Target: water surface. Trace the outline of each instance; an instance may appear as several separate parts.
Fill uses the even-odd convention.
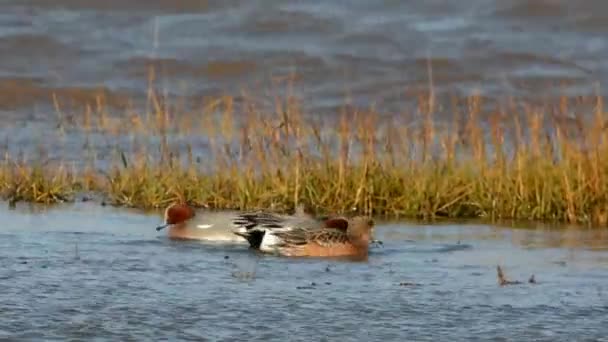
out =
[[[145,101],[153,68],[155,87],[169,98],[165,111],[176,123],[192,109],[197,118],[205,98],[226,94],[252,101],[263,110],[275,111],[275,97],[288,92],[299,97],[305,115],[320,115],[329,124],[346,102],[353,110],[373,108],[380,113],[400,116],[397,121],[420,121],[416,106],[420,93],[432,86],[439,99],[433,117],[438,121],[451,122],[454,110],[452,95],[465,107],[464,97],[478,92],[489,105],[479,119],[499,110],[511,96],[526,103],[559,105],[558,96],[591,96],[583,107],[558,113],[566,121],[576,114],[586,116],[593,112],[595,93],[605,94],[606,87],[595,87],[607,80],[608,30],[605,1],[591,0],[576,2],[563,0],[381,1],[228,1],[204,0],[168,1],[107,0],[102,2],[69,0],[8,0],[0,2],[0,141],[0,152],[32,160],[60,159],[77,163],[92,159],[104,164],[115,149],[134,150],[142,143],[133,141],[138,131],[124,116],[151,112]],[[94,127],[104,115],[104,136],[69,129],[71,124],[85,122],[86,105],[90,110]],[[193,145],[198,156],[205,155],[206,138],[198,133],[180,143]],[[147,139],[148,152],[157,150],[158,139]],[[511,120],[516,114],[510,106],[504,118]],[[236,107],[237,120],[244,110]],[[112,121],[112,115],[119,115],[122,120]]]
[[[67,0],[7,0],[0,3],[0,89],[6,90],[0,98],[0,109],[28,108],[28,115],[45,117],[41,104],[48,103],[53,92],[67,104],[92,101],[99,87],[106,89],[109,105],[126,106],[129,98],[146,95],[149,66],[155,66],[167,92],[197,99],[206,95],[267,86],[294,73],[297,87],[312,111],[333,108],[350,95],[356,105],[376,104],[385,110],[396,110],[412,99],[411,92],[429,87],[428,61],[432,64],[434,85],[437,91],[465,95],[476,89],[486,96],[513,95],[547,96],[558,94],[587,94],[593,90],[593,81],[606,81],[607,71],[604,61],[608,48],[605,3],[599,0],[576,2],[561,0],[476,0],[464,2],[432,1],[306,1],[168,1],[109,0],[102,3]]]
[[[608,310],[606,287],[608,259],[608,238],[604,232],[546,226],[534,229],[471,223],[430,225],[407,222],[380,222],[376,235],[384,241],[384,247],[374,248],[367,262],[352,262],[341,260],[291,259],[256,254],[243,246],[170,241],[153,229],[161,219],[160,214],[101,207],[91,202],[45,209],[23,205],[14,210],[1,206],[0,275],[3,290],[0,294],[0,337],[12,340],[192,340],[361,341],[445,340],[470,341],[481,340],[604,341],[607,331],[603,322]],[[495,266],[501,264],[510,278],[523,281],[523,285],[502,287],[497,285]],[[526,283],[530,274],[535,274],[537,284]]]

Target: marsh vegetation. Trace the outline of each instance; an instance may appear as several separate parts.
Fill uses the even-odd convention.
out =
[[[271,96],[263,101],[243,95],[204,99],[199,106],[181,106],[150,87],[146,109],[142,112],[132,108],[118,114],[104,107],[103,96],[79,113],[66,113],[58,101],[55,108],[58,117],[57,134],[79,133],[83,140],[82,155],[45,159],[43,153],[27,158],[6,152],[0,170],[0,191],[7,200],[49,203],[76,200],[82,192],[98,193],[108,204],[144,208],[158,208],[180,199],[198,207],[224,209],[271,208],[285,212],[303,203],[317,213],[354,211],[375,216],[400,217],[502,218],[551,220],[606,225],[608,214],[608,161],[606,116],[601,96],[574,99],[563,97],[552,103],[529,104],[514,100],[498,104],[486,104],[482,96],[435,98],[432,92],[418,94],[416,108],[400,113],[382,113],[370,108],[364,110],[345,105],[335,116],[314,116],[294,95]],[[100,136],[116,142],[107,161],[100,164],[92,139]],[[435,115],[440,109],[443,113],[440,119]]]

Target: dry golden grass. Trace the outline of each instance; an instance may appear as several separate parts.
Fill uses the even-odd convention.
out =
[[[49,203],[71,200],[78,191],[95,191],[104,195],[111,204],[138,207],[162,207],[176,200],[184,200],[197,206],[243,209],[272,207],[278,210],[290,210],[300,202],[319,212],[342,212],[354,209],[360,213],[393,217],[468,217],[545,219],[606,225],[608,218],[608,130],[601,96],[580,100],[592,106],[587,115],[571,116],[571,101],[567,98],[540,106],[514,105],[486,113],[480,96],[471,96],[450,110],[453,115],[440,121],[434,116],[437,99],[421,95],[416,116],[421,123],[417,126],[404,121],[407,113],[389,116],[370,111],[344,110],[336,114],[332,124],[304,115],[302,106],[291,97],[276,99],[272,112],[245,96],[208,99],[197,111],[169,108],[159,95],[150,91],[149,108],[143,113],[132,110],[118,116],[109,115],[101,99],[82,114],[61,124],[59,129],[77,130],[87,135],[95,133],[115,137],[126,134],[137,136],[129,151],[118,150],[109,171],[100,171],[93,163],[83,170],[60,165],[30,165],[6,156],[0,170],[0,192],[8,199]],[[207,153],[202,160],[196,156],[202,147],[185,139],[179,145],[173,138],[186,136],[205,137]],[[151,152],[148,139],[158,139],[160,147]],[[62,119],[66,117],[57,104],[57,111]]]

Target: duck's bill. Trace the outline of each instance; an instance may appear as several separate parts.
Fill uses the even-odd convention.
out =
[[[159,231],[163,229],[168,227],[169,225],[170,224],[166,224],[164,225],[163,225],[156,227],[156,230]]]

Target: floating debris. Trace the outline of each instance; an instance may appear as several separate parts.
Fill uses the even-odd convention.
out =
[[[421,286],[421,284],[412,282],[401,282],[400,281],[399,286]]]
[[[512,281],[507,279],[502,269],[498,264],[497,267],[497,274],[498,282],[500,286],[512,285],[516,285],[523,284],[523,282],[516,280]],[[528,279],[528,283],[532,284],[536,284],[538,282],[536,282],[534,274]]]
[[[296,286],[296,289],[302,290],[305,289],[316,289],[317,283],[312,281],[310,285],[298,286]],[[325,285],[330,285],[333,283],[329,282],[324,282]]]
[[[454,244],[445,244],[436,250],[439,253],[448,253],[473,249],[473,246],[470,244],[461,243],[459,240],[458,243]]]
[[[295,288],[300,290],[303,289],[315,289],[316,285],[315,281],[314,283],[313,281],[310,285],[302,286],[298,286]]]
[[[251,272],[235,271],[236,272],[232,272],[232,276],[240,280],[250,280],[255,279],[255,272]]]
[[[511,281],[506,278],[502,269],[498,264],[497,266],[497,272],[498,282],[500,286],[512,285],[521,284],[521,282],[519,281]]]

